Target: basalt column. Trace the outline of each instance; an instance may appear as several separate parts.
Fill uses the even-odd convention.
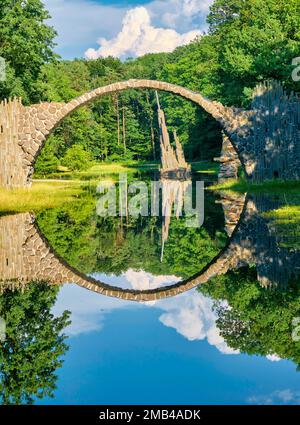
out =
[[[28,168],[24,162],[24,156],[23,151],[19,143],[19,134],[18,136],[19,121],[24,109],[20,101],[16,99],[14,100],[1,102],[0,107],[0,187],[12,188],[15,187],[21,187],[26,185],[28,172]]]

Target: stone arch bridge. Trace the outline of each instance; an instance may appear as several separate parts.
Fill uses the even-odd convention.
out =
[[[265,287],[286,285],[293,276],[300,275],[300,251],[290,250],[281,247],[277,235],[269,226],[267,220],[260,214],[266,210],[278,206],[277,201],[271,205],[262,198],[251,199],[241,195],[227,195],[220,199],[223,206],[227,233],[230,237],[228,245],[202,270],[196,275],[187,280],[174,285],[155,289],[140,291],[115,287],[96,280],[81,273],[69,265],[54,251],[35,225],[33,216],[29,213],[0,217],[0,292],[7,289],[26,289],[26,285],[30,282],[46,282],[53,285],[59,285],[67,283],[73,283],[100,294],[121,299],[135,301],[152,301],[175,296],[207,282],[216,276],[226,274],[228,270],[235,269],[252,264],[256,264],[258,281]]]
[[[282,87],[276,83],[260,86],[256,89],[252,107],[249,111],[225,106],[218,102],[208,100],[200,94],[179,86],[164,82],[148,80],[130,80],[112,84],[98,88],[79,97],[66,104],[50,102],[27,106],[23,106],[20,100],[5,101],[0,104],[0,185],[9,188],[26,186],[30,185],[36,159],[47,138],[60,123],[66,117],[78,108],[89,103],[102,96],[128,89],[152,89],[164,91],[178,95],[195,103],[213,117],[220,125],[226,137],[225,151],[220,159],[222,163],[233,160],[226,155],[228,143],[232,144],[248,177],[257,180],[269,179],[275,176],[283,178],[299,178],[300,168],[300,105],[299,98],[293,93],[288,97]]]

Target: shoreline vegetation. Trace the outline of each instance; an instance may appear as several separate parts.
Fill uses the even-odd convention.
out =
[[[148,162],[128,161],[120,162],[106,162],[94,164],[86,170],[78,171],[73,171],[65,167],[60,167],[53,173],[44,175],[40,173],[34,173],[33,180],[43,181],[44,180],[55,180],[68,181],[72,180],[79,181],[93,180],[95,178],[110,175],[114,175],[122,173],[136,173],[139,171],[147,170],[151,171],[158,170],[159,166],[158,162]]]
[[[17,213],[30,211],[39,212],[43,210],[57,207],[65,203],[74,202],[82,193],[87,185],[96,185],[99,180],[108,178],[113,181],[118,174],[125,173],[137,174],[158,171],[159,167],[159,162],[145,162],[129,161],[127,162],[103,163],[94,165],[86,171],[76,172],[69,171],[65,168],[56,173],[40,178],[41,176],[35,174],[32,186],[29,188],[23,188],[11,190],[0,188],[0,214]],[[222,191],[245,193],[267,193],[285,196],[287,200],[287,206],[285,211],[274,214],[274,219],[279,220],[283,218],[282,215],[291,213],[297,222],[299,221],[300,211],[300,181],[291,181],[273,180],[258,184],[249,182],[242,178],[237,180],[231,179],[222,183],[216,183],[209,186],[205,189],[212,191]],[[216,179],[218,172],[218,164],[205,161],[191,163],[193,173],[206,178]]]
[[[73,202],[83,191],[83,186],[82,182],[65,182],[33,182],[32,186],[28,188],[13,189],[9,190],[4,188],[0,188],[0,215],[21,213],[30,211],[37,213],[43,210],[55,208],[67,203]]]
[[[228,191],[244,193],[275,193],[285,195],[300,195],[300,181],[294,180],[284,180],[276,179],[259,183],[252,183],[244,178],[239,178],[238,180],[230,179],[225,182],[219,183],[209,186],[208,190],[219,191]]]
[[[160,161],[121,161],[119,162],[104,162],[93,165],[85,171],[73,171],[65,167],[58,167],[56,171],[50,174],[44,175],[40,173],[35,173],[33,177],[35,181],[54,180],[68,181],[73,180],[80,181],[89,180],[106,175],[125,173],[152,172],[158,171],[160,167]],[[195,161],[191,162],[192,172],[214,175],[218,174],[219,164],[208,161]]]

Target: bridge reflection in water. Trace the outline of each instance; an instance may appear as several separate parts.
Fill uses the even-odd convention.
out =
[[[274,222],[263,213],[282,207],[280,199],[262,194],[250,196],[226,193],[221,195],[220,199],[224,212],[226,229],[229,239],[227,246],[202,270],[196,275],[187,280],[170,286],[141,291],[111,286],[83,274],[65,262],[53,249],[37,227],[34,215],[27,213],[0,217],[0,289],[25,289],[28,283],[34,281],[42,281],[54,285],[73,283],[104,295],[134,301],[151,301],[173,296],[189,290],[208,281],[218,275],[225,274],[230,270],[250,265],[255,265],[257,272],[257,278],[263,287],[275,286],[279,287],[286,286],[292,278],[300,275],[300,251],[296,248],[289,248],[297,245],[297,235],[281,235],[274,226]],[[172,192],[168,208],[174,204],[174,196],[184,196],[185,186],[179,191],[178,184],[174,186],[174,194],[168,185],[167,192]],[[168,234],[169,218],[163,222],[162,241],[166,240]]]

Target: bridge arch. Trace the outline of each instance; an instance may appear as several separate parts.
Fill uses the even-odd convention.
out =
[[[82,95],[67,103],[42,103],[26,107],[19,123],[19,144],[23,151],[23,163],[27,171],[27,184],[30,184],[35,162],[48,137],[64,119],[79,108],[90,103],[94,100],[106,95],[130,89],[151,89],[169,92],[191,101],[200,107],[214,118],[220,125],[225,133],[229,138],[243,165],[243,157],[239,155],[239,148],[236,142],[237,138],[236,131],[245,120],[245,112],[227,107],[223,106],[221,103],[209,100],[198,93],[180,86],[164,82],[151,80],[129,80],[127,81],[119,82],[98,88]]]
[[[219,123],[238,156],[247,177],[257,182],[272,179],[277,175],[281,178],[290,180],[299,179],[300,161],[298,153],[299,149],[300,104],[298,95],[294,93],[288,94],[284,89],[282,85],[276,82],[260,85],[255,89],[250,110],[227,107],[218,102],[212,101],[193,91],[170,83],[148,80],[129,80],[101,87],[80,96],[68,103],[42,103],[24,107],[19,99],[0,102],[0,185],[9,188],[22,187],[30,185],[36,159],[47,138],[63,119],[78,108],[104,95],[128,89],[138,89],[142,88],[166,91],[190,100],[203,109]],[[226,155],[219,159],[221,163],[228,161]]]

